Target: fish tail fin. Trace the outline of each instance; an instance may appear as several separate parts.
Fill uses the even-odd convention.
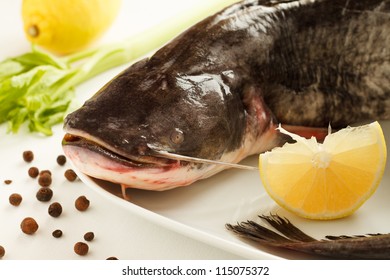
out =
[[[245,237],[261,243],[276,246],[282,246],[287,243],[304,242],[308,242],[317,241],[317,240],[309,236],[300,230],[296,227],[287,219],[279,216],[275,214],[268,215],[270,216],[263,215],[259,217],[270,225],[280,233],[274,231],[253,221],[242,222],[235,225],[226,224],[226,228],[231,231],[242,237]]]
[[[355,235],[349,236],[345,235],[337,236],[326,236],[327,239],[317,240],[309,236],[296,227],[286,218],[282,218],[275,214],[267,216],[263,215],[259,217],[273,227],[274,231],[253,221],[242,222],[235,225],[226,224],[226,228],[241,237],[249,239],[254,241],[261,245],[270,246],[278,248],[282,248],[308,254],[339,259],[390,259],[390,234],[375,234]]]

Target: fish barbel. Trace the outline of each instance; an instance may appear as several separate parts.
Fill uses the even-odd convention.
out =
[[[304,0],[286,1],[246,0],[230,6],[191,27],[151,56],[132,65],[109,82],[80,108],[67,116],[64,127],[66,134],[63,140],[63,151],[80,171],[93,177],[121,184],[125,188],[136,188],[152,190],[163,190],[187,185],[231,167],[247,156],[260,153],[285,143],[290,139],[275,129],[280,123],[291,131],[304,135],[326,136],[329,123],[334,129],[358,122],[390,118],[390,0]]]

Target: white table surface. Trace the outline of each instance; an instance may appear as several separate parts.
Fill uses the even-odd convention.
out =
[[[64,167],[58,166],[55,161],[57,155],[62,153],[60,142],[63,134],[61,125],[57,126],[53,137],[46,137],[28,134],[24,128],[17,135],[7,134],[4,123],[0,128],[0,243],[6,250],[5,260],[38,259],[103,259],[112,256],[122,259],[237,259],[241,257],[187,237],[151,222],[131,213],[119,205],[108,203],[106,199],[79,181],[72,183],[66,181],[62,174],[69,167],[69,163]],[[208,0],[168,0],[162,1],[154,0],[146,1],[124,0],[121,12],[115,23],[102,40],[107,41],[124,38],[141,29],[150,26],[176,13],[190,9],[192,5],[200,5]],[[21,54],[30,50],[30,46],[23,34],[21,16],[21,1],[0,0],[0,59]],[[43,203],[36,200],[35,194],[38,189],[38,183],[27,175],[27,171],[30,166],[37,166],[42,169],[51,169],[53,173],[53,186],[54,195],[51,202],[57,201],[61,203],[64,209],[61,217],[53,218],[47,214],[47,208],[50,203]],[[99,76],[93,88],[87,83],[77,88],[78,97],[85,100],[116,73],[112,71]],[[95,238],[90,244],[90,253],[82,258],[73,252],[74,242],[83,241],[83,234],[88,231],[94,231]],[[33,235],[29,236],[22,233],[19,226],[22,219],[28,216],[34,217],[39,222],[39,230]],[[90,207],[85,213],[78,212],[73,205],[75,198],[83,194],[92,202]],[[22,204],[16,208],[8,203],[8,196],[15,191],[23,196]],[[34,150],[35,160],[29,165],[22,160],[22,152],[27,149]],[[52,238],[51,232],[59,227],[65,234],[59,239]],[[3,183],[6,178],[13,181],[9,186]]]

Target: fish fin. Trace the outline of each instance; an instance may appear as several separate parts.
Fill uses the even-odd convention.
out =
[[[292,125],[288,125],[282,124],[281,127],[290,132],[298,135],[305,138],[310,139],[311,137],[315,137],[316,138],[318,142],[323,142],[326,136],[331,133],[331,128],[315,127],[298,126]]]
[[[235,224],[237,225],[226,224],[226,228],[241,237],[249,239],[254,241],[261,245],[270,246],[278,248],[292,250],[313,255],[338,259],[390,259],[390,234],[376,234],[356,235],[348,236],[344,235],[338,236],[326,236],[326,239],[317,240],[309,236],[293,225],[290,221],[275,214],[267,216],[263,215],[259,217],[273,227],[274,231],[253,221],[248,221]]]
[[[299,229],[291,223],[288,219],[284,218],[282,218],[279,216],[275,214],[271,214],[270,216],[263,215],[258,217],[268,222],[271,226],[287,237],[291,240],[295,241],[306,242],[317,241],[317,240],[306,234]]]
[[[287,219],[279,216],[275,214],[271,214],[270,216],[264,216],[266,215],[259,216],[261,219],[266,221],[275,229],[280,232],[278,233],[275,231],[269,229],[253,221],[241,222],[236,225],[226,224],[227,229],[232,231],[238,235],[242,237],[246,237],[259,242],[263,244],[276,246],[279,247],[283,247],[283,243],[284,244],[299,242],[308,242],[317,241],[317,240],[309,236],[300,230],[296,227]]]

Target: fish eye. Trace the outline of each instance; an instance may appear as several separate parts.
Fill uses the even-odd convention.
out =
[[[170,141],[171,139],[172,143],[177,144],[181,144],[184,140],[184,133],[180,130],[176,128],[171,134],[170,137]]]

